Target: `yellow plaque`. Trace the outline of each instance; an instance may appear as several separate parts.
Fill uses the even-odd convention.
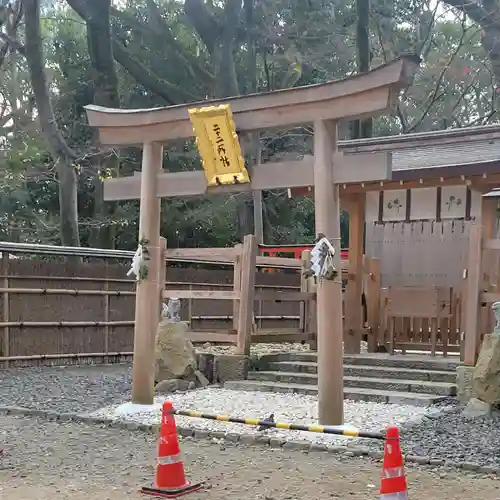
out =
[[[215,106],[189,109],[189,113],[206,177],[208,186],[228,184],[246,183],[251,182],[245,164],[229,105]]]

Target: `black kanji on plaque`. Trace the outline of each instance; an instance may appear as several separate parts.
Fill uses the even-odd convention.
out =
[[[220,128],[218,124],[214,124],[213,127],[214,132],[216,133],[217,137],[220,137]]]
[[[226,157],[228,156],[221,156],[220,159],[221,163],[226,167],[230,167],[230,163],[228,158]]]
[[[219,155],[224,154],[225,156],[226,152],[225,147],[222,145],[218,145],[217,148],[217,152]]]

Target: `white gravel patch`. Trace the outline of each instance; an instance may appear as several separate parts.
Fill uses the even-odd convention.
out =
[[[259,343],[251,345],[251,355],[259,355],[296,352],[307,352],[311,350],[309,344],[295,343]],[[227,346],[208,343],[200,345],[201,344],[195,345],[196,351],[200,352],[216,354],[234,354],[236,351],[236,346]],[[361,352],[367,352],[367,342],[361,342]]]
[[[92,413],[94,417],[148,424],[159,424],[162,404],[167,399],[173,402],[173,407],[184,410],[197,410],[205,413],[222,414],[238,417],[265,419],[272,413],[276,422],[294,423],[308,425],[317,423],[317,397],[297,394],[280,394],[231,390],[209,387],[188,392],[172,394],[169,398],[157,397],[154,405],[149,406],[126,404],[109,406]],[[401,405],[365,402],[357,402],[346,400],[344,404],[344,417],[345,427],[367,431],[380,432],[390,425],[400,426],[419,421],[426,415],[439,413],[443,408],[427,408]],[[177,426],[196,429],[241,434],[253,434],[258,432],[257,427],[188,417],[176,416]],[[345,444],[353,439],[340,436],[274,429],[268,429],[263,432],[276,437],[303,440],[319,444]]]

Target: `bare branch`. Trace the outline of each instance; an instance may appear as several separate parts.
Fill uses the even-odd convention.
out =
[[[420,116],[412,125],[408,130],[409,133],[415,130],[423,121],[427,117],[430,110],[435,103],[442,98],[444,94],[440,90],[444,78],[451,64],[462,48],[464,44],[466,35],[468,29],[465,25],[465,18],[462,21],[462,33],[457,46],[450,56],[447,62],[443,67],[439,75],[435,85],[434,90],[431,96],[428,100]]]
[[[166,42],[172,49],[172,53],[184,66],[191,74],[192,78],[201,78],[208,85],[212,85],[216,78],[198,62],[175,38],[171,32],[170,27],[161,18],[155,20],[155,24],[151,27],[145,25],[139,21],[133,16],[126,12],[124,12],[112,7],[111,14],[123,23],[160,46],[164,46]],[[153,0],[149,3],[156,5]],[[161,22],[162,28],[158,26]]]
[[[121,65],[141,84],[146,88],[163,99],[169,104],[178,104],[184,102],[191,101],[199,99],[199,96],[193,95],[179,87],[161,78],[143,64],[136,58],[120,43],[114,40],[113,45],[114,56],[117,62]]]

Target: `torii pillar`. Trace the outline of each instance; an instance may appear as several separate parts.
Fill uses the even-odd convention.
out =
[[[348,154],[342,160],[335,154],[337,145],[336,126],[337,121],[364,118],[384,112],[391,108],[400,90],[408,85],[420,62],[416,56],[406,56],[364,74],[338,81],[266,93],[146,110],[119,110],[86,105],[89,124],[98,127],[100,139],[103,144],[116,146],[145,145],[142,176],[108,180],[109,192],[114,191],[114,197],[104,195],[107,200],[141,199],[141,235],[156,245],[159,237],[157,218],[147,210],[159,212],[159,206],[151,199],[170,196],[186,197],[221,191],[264,190],[315,185],[316,232],[322,232],[340,249],[339,184],[357,183],[367,181],[366,175],[372,180],[387,180],[387,168],[382,177],[371,176],[371,160],[347,168],[350,161]],[[314,123],[314,159],[308,159],[289,165],[269,163],[253,168],[251,184],[208,188],[203,172],[185,172],[174,174],[158,174],[160,144],[176,139],[188,139],[194,136],[188,109],[229,103],[238,132],[244,132]],[[317,288],[319,422],[323,425],[338,425],[343,423],[343,363],[342,290],[341,281],[321,282]],[[149,321],[145,316],[152,313],[151,299],[156,305],[154,277],[152,272],[137,290],[137,308],[136,312],[133,391],[136,402],[152,403],[152,379],[154,372],[154,339],[158,317],[157,311]],[[340,252],[337,252],[335,265],[340,269]],[[153,183],[156,190],[153,197]]]

